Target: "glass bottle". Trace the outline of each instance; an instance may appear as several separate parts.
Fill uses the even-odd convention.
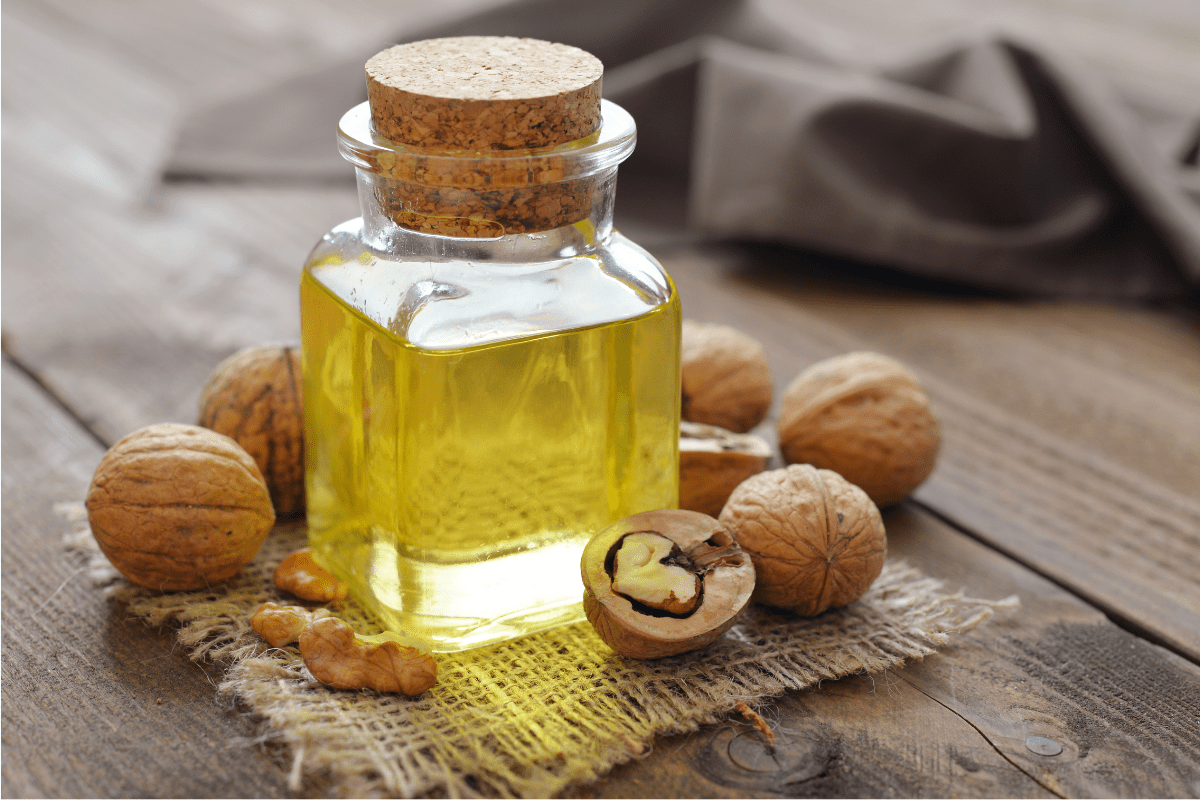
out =
[[[673,283],[655,259],[612,228],[616,168],[635,147],[635,123],[622,108],[602,100],[600,129],[584,139],[536,150],[442,151],[400,145],[375,134],[367,102],[348,111],[339,123],[339,148],[356,169],[362,216],[334,228],[316,245],[302,274],[301,288],[309,539],[320,562],[351,585],[353,594],[390,627],[424,638],[439,652],[478,647],[583,618],[579,557],[588,538],[615,520],[643,510],[677,507],[680,307]]]

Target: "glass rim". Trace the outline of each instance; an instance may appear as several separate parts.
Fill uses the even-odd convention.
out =
[[[376,172],[382,172],[380,156],[389,164],[399,160],[418,159],[427,166],[461,169],[470,161],[486,166],[488,170],[524,170],[552,164],[558,180],[584,177],[616,166],[631,155],[636,143],[636,126],[631,115],[614,102],[601,99],[601,127],[587,137],[551,147],[531,149],[497,150],[452,150],[425,148],[399,144],[376,133],[372,123],[369,102],[365,101],[347,111],[339,121],[338,134],[339,151],[355,168]]]

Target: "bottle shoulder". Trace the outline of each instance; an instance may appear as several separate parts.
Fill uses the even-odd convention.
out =
[[[505,248],[472,248],[472,242],[460,242],[461,257],[431,259],[425,256],[411,258],[372,250],[363,243],[361,218],[334,227],[315,247],[304,270],[333,297],[391,333],[421,348],[452,349],[600,325],[639,317],[673,301],[675,289],[662,266],[648,252],[617,232],[588,251],[540,261],[507,261]]]

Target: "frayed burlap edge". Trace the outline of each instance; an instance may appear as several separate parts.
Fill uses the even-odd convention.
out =
[[[227,583],[206,590],[156,595],[120,580],[95,546],[79,504],[63,504],[59,510],[82,528],[67,540],[112,600],[126,604],[133,615],[154,625],[177,624],[179,641],[194,660],[212,660],[227,668],[218,690],[264,720],[262,739],[284,742],[292,757],[288,788],[298,792],[317,776],[336,793],[349,796],[549,796],[599,777],[614,766],[647,753],[656,736],[692,731],[728,716],[739,702],[749,703],[858,673],[876,673],[931,654],[954,633],[968,630],[1017,600],[986,601],[942,592],[939,582],[902,563],[890,561],[867,593],[855,604],[809,619],[752,607],[726,636],[702,652],[649,662],[617,657],[586,624],[573,625],[477,651],[439,656],[439,684],[419,698],[331,690],[313,680],[295,648],[271,648],[249,629],[249,616],[265,600],[296,602],[275,590],[271,575],[281,557],[305,545],[303,525],[278,525],[252,563]],[[364,634],[378,631],[376,623],[349,601],[333,609]]]

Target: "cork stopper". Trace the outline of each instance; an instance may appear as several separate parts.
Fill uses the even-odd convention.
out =
[[[579,48],[528,38],[471,36],[427,40],[395,46],[376,55],[366,63],[367,89],[375,131],[393,142],[416,147],[461,150],[501,150],[551,147],[584,138],[600,128],[602,64],[597,58]]]

